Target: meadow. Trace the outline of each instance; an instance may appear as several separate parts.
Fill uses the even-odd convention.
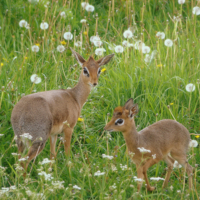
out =
[[[81,0],[0,0],[0,199],[116,199],[191,199],[195,200],[200,199],[200,146],[200,58],[200,1],[192,0],[90,0],[85,3]],[[102,68],[98,85],[92,89],[90,95],[81,112],[81,116],[75,127],[72,138],[70,156],[66,157],[61,134],[57,143],[57,157],[50,165],[50,145],[48,140],[44,149],[40,154],[28,167],[28,173],[25,180],[22,175],[23,171],[18,164],[17,150],[10,118],[13,107],[23,96],[36,92],[74,87],[78,81],[81,69],[71,52],[70,46],[87,60],[91,54],[96,60],[108,54],[116,53],[111,62]],[[118,132],[109,133],[103,130],[106,123],[111,119],[114,108],[125,103],[129,98],[133,98],[135,103],[139,104],[139,112],[135,119],[138,131],[161,119],[173,119],[183,124],[189,131],[194,144],[188,151],[188,161],[194,168],[193,179],[194,189],[189,192],[188,187],[188,178],[183,168],[175,167],[173,171],[167,188],[162,189],[163,180],[149,182],[157,188],[154,192],[147,192],[144,183],[141,192],[137,193],[137,183],[133,177],[137,175],[135,165],[128,156],[124,139],[122,133]],[[148,170],[148,177],[165,177],[166,165],[163,161]]]

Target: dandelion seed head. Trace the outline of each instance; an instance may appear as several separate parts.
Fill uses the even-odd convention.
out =
[[[186,85],[186,91],[189,92],[193,92],[195,89],[195,85],[191,83],[190,83]]]
[[[68,40],[72,40],[73,36],[71,33],[72,32],[65,32],[64,35],[64,39]]]
[[[85,19],[81,19],[80,23],[86,23],[88,21]]]
[[[26,27],[28,23],[27,22],[26,20],[22,20],[19,22],[19,26],[22,27]]]
[[[183,166],[181,165],[175,160],[174,165],[173,163],[173,168],[181,168]]]
[[[40,24],[40,28],[43,30],[49,29],[48,28],[49,26],[47,22],[43,22]]]
[[[39,46],[35,45],[34,44],[31,48],[33,52],[38,52],[39,50]]]
[[[142,49],[142,53],[144,53],[145,54],[150,52],[150,47],[146,46],[143,46]]]
[[[66,13],[64,11],[60,13],[60,15],[62,18],[66,18]]]
[[[132,31],[128,30],[126,30],[126,32],[125,30],[123,34],[124,38],[132,38],[133,36],[133,35]]]
[[[95,8],[94,7],[94,6],[88,4],[87,6],[86,4],[85,10],[89,12],[93,12]]]
[[[41,78],[40,77],[39,78],[37,74],[33,74],[34,75],[31,75],[30,79],[32,80],[30,81],[36,84],[39,84],[41,82]]]
[[[119,45],[118,44],[115,48],[115,52],[118,53],[122,53],[124,50],[123,46]]]
[[[57,51],[61,53],[63,53],[65,49],[66,48],[62,45],[58,45],[57,47]]]
[[[157,32],[156,35],[156,37],[160,39],[164,39],[165,37],[165,33],[163,32]]]
[[[87,5],[88,5],[90,4],[86,2],[82,2],[81,4],[82,8],[84,8],[85,9]]]
[[[103,52],[107,51],[103,48],[98,48],[95,50],[95,54],[99,56],[103,55]]]
[[[195,140],[191,140],[189,144],[190,147],[197,147],[198,146],[198,142]]]
[[[164,46],[171,47],[172,47],[173,43],[174,42],[170,39],[166,39],[164,43],[166,45]]]
[[[179,5],[180,4],[184,4],[185,2],[185,0],[178,0]]]
[[[75,46],[78,47],[79,47],[83,44],[82,43],[81,41],[77,41],[76,43],[75,41]]]
[[[192,13],[196,15],[200,15],[200,7],[196,6],[194,7],[193,8]]]

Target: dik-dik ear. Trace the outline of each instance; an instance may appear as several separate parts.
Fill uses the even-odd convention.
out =
[[[96,61],[99,65],[100,66],[107,64],[115,54],[111,54],[106,56],[102,58],[100,58],[100,59]]]
[[[130,109],[129,110],[129,117],[131,118],[136,115],[139,111],[138,104],[133,104],[132,108]]]
[[[125,103],[124,107],[126,110],[130,110],[133,106],[134,105],[133,100],[133,98],[131,98]]]
[[[78,63],[82,66],[84,62],[86,62],[84,58],[70,47],[70,49],[78,62]]]

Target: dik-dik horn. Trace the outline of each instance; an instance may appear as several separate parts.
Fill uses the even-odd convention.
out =
[[[138,114],[138,105],[133,103],[133,99],[129,99],[123,107],[119,107],[115,108],[113,116],[110,122],[108,122],[104,129],[108,131],[122,131],[129,152],[131,152],[133,162],[136,164],[137,172],[137,177],[140,179],[145,179],[147,186],[148,191],[153,191],[156,187],[151,187],[148,180],[147,173],[148,168],[162,160],[166,162],[168,166],[168,170],[163,184],[163,188],[167,186],[173,167],[174,160],[177,160],[179,164],[186,168],[189,180],[189,188],[192,189],[192,167],[188,164],[186,156],[190,140],[190,135],[188,130],[181,124],[176,121],[167,119],[162,120],[155,123],[149,126],[138,132],[137,132],[134,120],[134,115]],[[140,190],[142,182],[138,182],[138,191]]]
[[[83,57],[73,50],[71,49],[72,52],[78,62],[82,66],[82,70],[77,84],[74,88],[70,89],[60,90],[54,90],[36,93],[25,96],[14,106],[11,117],[12,126],[14,131],[19,154],[21,155],[24,151],[24,150],[28,148],[28,152],[26,156],[27,160],[23,165],[25,169],[26,169],[30,161],[40,153],[43,149],[48,138],[50,138],[50,144],[51,158],[56,157],[56,153],[55,148],[57,139],[57,135],[63,132],[64,134],[64,145],[66,154],[69,154],[70,150],[70,143],[72,135],[73,129],[77,122],[77,120],[80,115],[82,107],[86,100],[90,92],[92,87],[97,85],[99,76],[101,72],[101,66],[107,64],[115,54],[108,55],[96,61],[94,59],[91,55],[87,61]],[[30,136],[30,141],[23,137],[24,134]]]

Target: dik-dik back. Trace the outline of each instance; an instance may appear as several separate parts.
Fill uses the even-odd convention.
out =
[[[64,142],[65,150],[66,154],[69,154],[70,148],[70,143],[74,126],[76,125],[77,120],[80,115],[82,107],[90,93],[92,87],[96,86],[101,72],[101,66],[107,64],[115,54],[108,55],[96,61],[94,59],[91,55],[87,61],[83,57],[73,50],[71,49],[78,63],[82,66],[82,70],[77,84],[74,88],[65,90],[54,90],[36,93],[37,94],[31,94],[24,97],[16,104],[12,112],[11,119],[12,124],[13,128],[15,134],[18,147],[19,154],[22,154],[27,147],[29,148],[27,156],[29,156],[25,166],[22,164],[25,169],[27,168],[29,162],[41,152],[48,138],[50,138],[51,159],[56,156],[55,146],[56,146],[57,135],[62,132],[64,133]]]

